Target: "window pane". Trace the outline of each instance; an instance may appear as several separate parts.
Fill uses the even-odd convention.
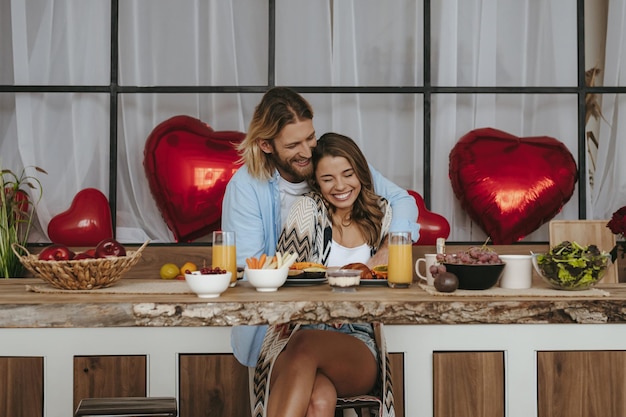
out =
[[[357,142],[370,163],[381,173],[396,184],[402,187],[421,191],[423,180],[423,96],[419,94],[312,94],[306,96],[315,110],[314,124],[318,137],[324,133],[331,131],[349,136]]]
[[[124,94],[120,96],[120,110],[118,126],[118,193],[117,198],[118,216],[118,233],[122,241],[142,242],[149,236],[153,242],[173,242],[174,238],[161,215],[155,198],[151,193],[144,164],[146,141],[152,131],[161,123],[175,116],[184,115],[198,119],[207,124],[215,131],[236,131],[245,132],[255,107],[261,98],[261,93],[234,94]],[[182,167],[170,166],[162,168],[177,172]],[[177,198],[177,194],[172,191],[171,198]],[[183,142],[181,146],[192,146],[187,142]],[[163,190],[164,195],[168,190]]]
[[[3,58],[0,67],[0,84],[19,85],[109,85],[110,76],[110,1],[106,0],[59,0],[52,2],[45,0],[3,2],[0,11],[0,54]]]
[[[332,2],[300,0],[278,0],[276,10],[276,79],[278,84],[291,85],[374,86],[414,86],[423,84],[423,1],[407,0],[392,0],[383,2],[375,0],[341,1]],[[306,19],[293,19],[295,15],[306,16]]]
[[[576,1],[567,0],[536,1],[531,0],[443,0],[432,2],[432,73],[433,85],[450,86],[577,86],[577,76]]]
[[[471,227],[471,222],[454,195],[449,178],[449,154],[459,139],[466,134],[475,129],[488,127],[500,130],[519,137],[548,136],[563,142],[576,162],[578,158],[578,145],[577,124],[574,116],[577,109],[577,96],[573,94],[484,94],[480,95],[462,94],[435,94],[432,96],[431,177],[440,185],[432,188],[432,210],[445,216],[454,227],[450,239],[456,241],[482,241],[486,236],[475,227]],[[556,218],[578,219],[578,187],[583,186],[579,183],[570,199]],[[527,236],[524,241],[548,241],[548,231],[544,224],[541,229]]]
[[[268,1],[252,0],[239,0],[227,1],[215,0],[198,2],[189,0],[126,0],[120,2],[119,32],[120,42],[120,83],[124,85],[152,86],[157,85],[209,85],[267,85],[268,52]]]

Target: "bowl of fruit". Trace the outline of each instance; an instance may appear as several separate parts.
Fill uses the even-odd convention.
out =
[[[498,281],[504,269],[505,264],[500,258],[496,252],[484,246],[480,247],[472,247],[465,251],[460,251],[455,253],[437,254],[437,260],[438,264],[432,266],[430,271],[434,278],[434,285],[437,290],[444,292],[450,292],[456,289],[475,290],[484,290],[493,287]],[[456,278],[456,284],[454,278]]]
[[[185,279],[191,290],[201,298],[214,298],[218,297],[229,288],[232,273],[218,267],[214,268],[205,266],[196,271],[185,271]]]
[[[296,253],[288,254],[283,254],[279,252],[274,255],[270,256],[263,254],[259,258],[253,257],[246,259],[246,266],[244,270],[244,277],[258,292],[273,292],[278,290],[278,288],[285,284],[288,276],[290,266],[294,263],[297,257]]]
[[[91,290],[113,286],[121,279],[124,274],[140,260],[142,252],[149,242],[147,241],[135,251],[126,249],[121,243],[111,237],[102,240],[93,248],[80,252],[74,250],[64,244],[54,243],[45,247],[37,254],[30,254],[26,248],[14,243],[12,249],[24,267],[30,271],[35,277],[40,278],[55,288],[66,290]]]
[[[586,290],[596,285],[603,277],[611,260],[610,254],[602,251],[595,245],[582,246],[575,242],[564,241],[550,249],[548,253],[540,254],[532,253],[532,260],[534,268],[543,281],[552,288],[562,290]]]

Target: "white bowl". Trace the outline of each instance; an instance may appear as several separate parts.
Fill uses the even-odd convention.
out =
[[[276,290],[285,283],[288,275],[289,268],[285,266],[279,269],[249,269],[247,266],[244,271],[244,278],[246,278],[251,285],[255,287],[257,291],[264,292],[278,291]]]
[[[217,298],[230,286],[231,272],[227,272],[223,274],[201,274],[200,271],[195,271],[185,275],[185,280],[193,292],[194,291],[200,298]]]

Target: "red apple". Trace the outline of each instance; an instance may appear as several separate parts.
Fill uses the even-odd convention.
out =
[[[74,258],[75,254],[66,246],[62,244],[51,244],[43,249],[40,253],[38,258],[41,260],[52,261],[70,260]]]
[[[94,255],[89,253],[89,251],[84,251],[86,252],[81,252],[76,254],[73,259],[75,260],[86,259],[94,259],[95,257]]]
[[[120,256],[126,256],[126,251],[123,245],[114,239],[112,238],[107,238],[98,243],[95,249],[95,258],[102,258]]]

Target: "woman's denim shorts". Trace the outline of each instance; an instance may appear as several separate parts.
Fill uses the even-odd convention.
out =
[[[378,363],[378,352],[375,340],[373,327],[371,324],[363,323],[351,323],[349,324],[343,324],[339,327],[325,324],[309,324],[300,326],[300,329],[325,330],[339,332],[353,336],[365,343],[374,356],[375,359]]]

